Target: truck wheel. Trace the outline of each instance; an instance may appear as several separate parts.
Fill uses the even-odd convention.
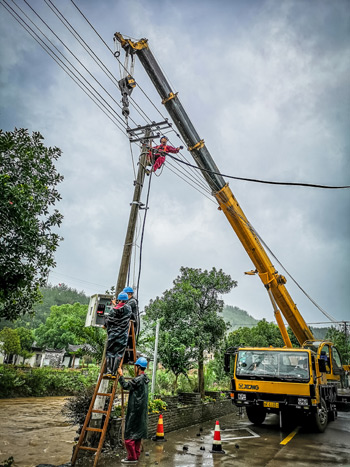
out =
[[[247,416],[250,422],[256,425],[261,425],[264,421],[266,417],[266,411],[264,408],[258,407],[246,407],[246,410]]]
[[[328,413],[328,421],[335,421],[337,417],[337,410],[335,404],[331,404],[330,409]]]
[[[317,408],[317,412],[316,413],[312,415],[312,428],[317,432],[321,433],[325,431],[328,421],[328,413],[326,404],[323,398],[321,400],[321,407]]]

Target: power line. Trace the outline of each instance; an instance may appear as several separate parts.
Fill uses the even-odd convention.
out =
[[[39,36],[13,8],[4,0],[2,1],[6,4],[0,3],[8,12],[23,28],[43,49],[62,69],[79,87],[94,103],[112,122],[117,128],[125,134],[125,130],[119,126],[119,125],[114,119],[116,118],[111,111],[104,106],[104,105],[93,93],[77,76],[59,57]],[[29,18],[28,19],[35,25]],[[54,46],[59,52],[59,50]]]
[[[26,0],[24,1],[27,5],[33,12],[59,41],[65,48],[77,61],[84,69],[95,81],[104,91],[120,109],[122,109],[121,105],[120,105],[98,80],[88,69],[81,61],[71,50],[60,38],[47,23],[46,21],[41,18],[41,17]],[[62,53],[60,52],[68,62],[87,83],[92,87],[90,83],[86,79]],[[95,91],[101,98],[106,104],[109,107],[115,112],[115,111],[105,99],[95,90]],[[12,0],[13,2],[22,12],[29,19],[27,15],[17,5],[14,0]],[[116,113],[116,114],[121,121],[123,125],[125,125],[121,117]],[[135,125],[137,124],[131,119]],[[40,31],[43,34],[41,30],[36,26]],[[51,41],[49,42],[54,45]],[[45,36],[48,40],[47,36]]]
[[[331,321],[335,322],[335,319],[318,305],[311,297],[301,286],[287,270],[284,266],[264,241],[249,221],[243,217],[231,207],[229,207],[229,211],[235,216],[240,218],[240,219],[251,231],[255,235],[270,254],[282,268],[286,274],[297,286],[311,302],[319,311]]]
[[[58,8],[55,6],[51,0],[44,0],[47,5],[53,12],[67,29],[85,50],[109,79],[114,84],[120,92],[118,81],[113,74],[97,55],[94,52],[91,48]],[[143,114],[144,114],[143,110],[136,104],[136,106],[132,105],[142,118],[147,122],[147,120]],[[50,7],[49,3],[52,5]]]
[[[188,178],[185,173],[185,177],[183,177],[174,171],[175,170],[176,170],[181,173],[181,169],[180,171],[176,166],[170,164],[170,166],[169,167],[169,162],[168,160],[168,164],[165,164],[165,168],[169,170],[182,180],[208,199],[213,203],[216,205],[216,203],[213,199],[213,198],[202,192],[200,188],[196,188],[193,183],[189,182],[188,179]]]
[[[73,0],[71,0],[71,2],[77,10],[96,34],[103,43],[118,62],[121,67],[125,70],[128,71],[125,67],[121,62],[118,57],[116,57],[113,51],[102,37],[94,27],[92,24],[84,14],[75,3]],[[166,118],[165,117],[159,110],[148,96],[146,92],[142,89],[142,88],[138,83],[138,87],[144,95],[149,101],[156,110],[161,116],[164,120]],[[133,98],[130,97],[130,100],[134,102]]]
[[[284,182],[270,181],[255,179],[239,177],[223,174],[219,172],[212,171],[208,169],[202,168],[184,161],[176,157],[172,154],[167,154],[172,158],[178,162],[189,166],[195,169],[222,176],[222,177],[229,178],[237,180],[253,182],[257,183],[277,185],[294,186],[299,186],[316,188],[329,189],[346,189],[350,188],[350,185],[340,186],[334,186],[314,184],[294,182]]]

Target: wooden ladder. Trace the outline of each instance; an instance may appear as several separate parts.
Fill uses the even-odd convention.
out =
[[[101,369],[88,411],[80,434],[79,439],[74,451],[71,462],[72,466],[74,466],[80,450],[91,451],[95,451],[95,457],[93,467],[96,467],[98,462],[99,457],[102,450],[108,426],[119,379],[118,373],[115,378],[111,378],[104,375],[106,367],[106,357],[103,363]],[[133,357],[131,363],[125,363],[128,364],[135,364],[136,360],[136,343],[134,326],[134,322],[130,320],[128,336],[128,342],[119,366],[123,366],[126,351],[127,352],[132,352]],[[95,432],[101,436],[97,448],[83,445],[85,437],[87,432]],[[94,407],[97,396],[110,397],[107,410],[94,409]],[[93,413],[96,413],[105,415],[101,428],[90,427],[89,425]],[[114,381],[111,392],[100,392],[101,383],[103,379],[111,379]],[[122,414],[124,414],[124,397],[122,397]],[[131,341],[131,346],[129,345]]]

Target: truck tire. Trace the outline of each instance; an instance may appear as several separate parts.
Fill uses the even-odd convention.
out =
[[[249,421],[255,425],[261,425],[264,421],[266,417],[266,411],[264,408],[260,407],[246,407],[246,411]]]
[[[326,404],[323,398],[321,398],[321,407],[318,407],[316,413],[312,415],[311,424],[313,430],[320,433],[324,432],[327,426],[328,422],[328,412]]]
[[[333,421],[335,421],[337,417],[337,410],[335,404],[331,404],[330,406],[330,410],[328,412],[328,422]]]

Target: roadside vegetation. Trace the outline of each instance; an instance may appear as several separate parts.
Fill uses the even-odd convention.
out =
[[[41,368],[21,367],[16,367],[12,365],[0,365],[0,376],[1,380],[0,391],[0,398],[25,397],[62,396],[69,396],[76,395],[95,385],[99,369],[97,365],[90,365],[88,369],[81,369],[77,370],[67,369],[56,369],[48,367]]]
[[[141,332],[137,350],[146,355],[153,357],[156,322],[160,320],[158,359],[160,366],[156,374],[155,396],[175,395],[180,392],[200,392],[205,401],[205,391],[224,391],[230,389],[230,376],[224,373],[224,353],[229,348],[240,346],[284,346],[278,326],[265,320],[257,321],[246,312],[235,307],[226,306],[218,297],[236,285],[235,281],[219,270],[203,271],[199,269],[181,268],[180,274],[174,281],[174,287],[149,303],[143,316]],[[12,354],[21,355],[21,364],[32,355],[32,345],[44,348],[68,348],[69,344],[88,344],[83,348],[71,353],[80,358],[80,364],[89,367],[77,370],[5,365],[0,365],[0,397],[57,396],[79,395],[91,390],[96,381],[106,335],[105,331],[99,328],[84,328],[88,297],[64,284],[54,286],[49,285],[41,289],[42,302],[34,307],[34,312],[18,318],[14,321],[0,320],[0,348],[7,358]],[[324,330],[323,338],[330,338],[337,346],[345,363],[350,363],[350,342],[344,333],[334,328]],[[293,334],[288,330],[292,343],[298,346]]]

